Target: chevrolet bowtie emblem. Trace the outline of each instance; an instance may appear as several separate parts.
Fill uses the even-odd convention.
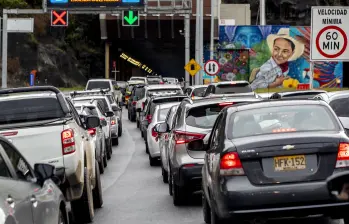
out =
[[[282,149],[289,150],[293,149],[296,147],[293,145],[286,145],[285,147],[284,145]]]

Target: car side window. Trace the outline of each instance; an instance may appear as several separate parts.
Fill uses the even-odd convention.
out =
[[[217,116],[217,118],[216,121],[212,129],[209,145],[209,149],[211,149],[218,146],[219,135],[220,129],[222,126],[221,121],[223,116],[222,115],[221,113],[218,118]]]
[[[0,177],[4,177],[11,178],[11,175],[7,166],[7,165],[4,160],[2,156],[0,154]]]
[[[2,141],[0,141],[0,143],[2,146],[7,155],[10,160],[15,171],[19,179],[25,181],[29,181],[33,179],[34,177],[30,169],[30,165],[25,161],[18,151],[11,146],[7,143]]]
[[[80,117],[75,108],[72,104],[72,103],[68,101],[68,103],[72,112],[72,115],[77,124],[81,127],[83,127],[83,125],[81,121]]]

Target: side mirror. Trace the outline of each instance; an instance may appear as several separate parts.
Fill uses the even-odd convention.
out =
[[[55,176],[55,173],[56,171],[54,166],[49,164],[45,164],[37,163],[39,164],[34,164],[34,171],[36,175],[38,183],[41,185],[43,185],[43,184],[46,180],[51,179],[58,185],[60,185],[61,182],[59,178]]]
[[[161,133],[167,133],[169,131],[168,124],[165,122],[161,122],[163,123],[158,123],[156,127],[157,127],[156,132]]]
[[[345,172],[338,173],[331,176],[326,180],[328,190],[331,196],[334,197],[339,200],[344,201],[349,201],[349,171],[345,171]]]
[[[205,144],[204,146],[204,141],[201,139],[197,140],[195,140],[188,143],[188,150],[193,151],[206,151]]]
[[[114,112],[110,111],[106,112],[105,115],[106,117],[110,117],[114,116]]]
[[[100,119],[96,116],[89,116],[85,118],[85,122],[87,130],[88,129],[98,127],[100,124]]]

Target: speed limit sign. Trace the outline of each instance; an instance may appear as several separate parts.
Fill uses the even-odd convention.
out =
[[[349,57],[348,38],[347,34],[349,33],[349,7],[324,7],[320,6],[318,7],[312,7],[312,27],[310,53],[310,57],[311,61],[349,61]]]

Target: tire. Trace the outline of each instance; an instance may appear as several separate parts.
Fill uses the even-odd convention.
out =
[[[104,162],[104,158],[103,156],[100,160],[101,161],[96,163],[98,163],[99,170],[101,175],[102,173],[103,175],[105,168]]]
[[[211,211],[207,200],[205,194],[203,190],[202,195],[202,201],[203,215],[205,223],[210,224],[211,222]]]
[[[96,185],[94,189],[93,190],[93,196],[94,208],[101,208],[103,204],[102,190],[100,177],[100,173],[99,168],[97,160],[95,163],[96,173]]]
[[[136,121],[137,125],[137,128],[140,128],[140,125],[138,120]]]
[[[117,146],[119,144],[119,140],[118,137],[116,138],[112,138],[112,144],[113,146]]]
[[[142,129],[141,132],[141,137],[144,138],[144,135]]]
[[[152,158],[150,154],[149,155],[149,162],[150,166],[156,166],[158,161],[157,160],[156,158]]]
[[[87,169],[85,166],[84,171],[84,186],[83,193],[80,199],[77,200],[72,202],[72,208],[74,213],[75,219],[76,220],[81,221],[84,223],[89,223],[93,222],[94,216],[94,208],[92,191],[91,186],[91,182],[89,178],[89,174]]]
[[[118,136],[121,137],[122,135],[122,122],[119,122],[118,131]]]
[[[106,143],[107,147],[106,146],[106,151],[107,159],[110,160],[111,159],[111,155],[110,144],[108,143]]]
[[[107,152],[105,152],[105,155],[103,157],[103,164],[105,168],[106,168],[108,164],[106,163],[108,163],[107,159],[108,161],[107,156]]]
[[[172,187],[172,175],[170,170],[168,177],[168,181],[169,193],[170,196],[173,196]]]
[[[162,168],[162,178],[164,183],[168,183],[168,173],[162,166],[161,170]]]
[[[146,148],[146,153],[149,154],[149,150],[147,142],[145,142]]]
[[[171,178],[172,180],[172,191],[173,195],[172,196],[173,200],[173,204],[176,206],[180,206],[185,204],[186,200],[187,192],[186,192],[184,187],[181,187],[174,183],[174,180],[173,173]]]
[[[63,212],[60,208],[59,215],[59,217],[58,224],[67,224],[67,223],[66,219],[64,215],[64,210]]]

